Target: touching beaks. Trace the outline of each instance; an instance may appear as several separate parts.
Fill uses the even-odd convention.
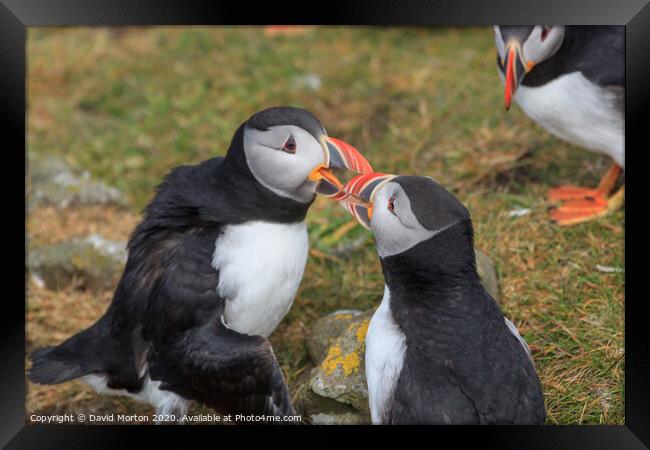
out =
[[[359,175],[350,180],[343,188],[345,196],[340,200],[343,205],[358,222],[365,228],[370,229],[370,224],[373,212],[374,198],[375,194],[381,186],[393,179],[395,175],[371,172]]]
[[[533,68],[536,62],[532,61],[525,62],[519,41],[512,40],[507,43],[503,64],[505,72],[505,107],[508,111],[516,91],[525,75]]]
[[[320,140],[324,153],[324,162],[313,170],[308,177],[312,181],[319,181],[316,190],[317,193],[331,198],[336,200],[340,200],[346,196],[343,191],[344,187],[343,185],[330,169],[333,168],[342,168],[363,174],[373,170],[370,164],[356,148],[349,144],[341,140],[323,135]]]

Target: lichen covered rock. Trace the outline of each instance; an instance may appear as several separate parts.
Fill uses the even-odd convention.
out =
[[[309,385],[312,391],[322,397],[328,398],[351,406],[359,413],[364,416],[369,416],[368,395],[365,377],[365,339],[370,319],[374,311],[361,312],[338,311],[320,320],[320,321],[338,325],[338,321],[348,321],[343,332],[330,345],[325,356],[311,373]],[[348,314],[352,319],[348,319]]]
[[[345,425],[362,424],[369,423],[369,418],[350,405],[330,398],[324,397],[315,393],[310,386],[310,379],[315,368],[311,365],[296,381],[296,387],[292,395],[294,407],[302,416],[304,422],[316,425]]]
[[[314,364],[320,364],[326,356],[330,347],[339,336],[353,323],[363,315],[362,311],[354,310],[339,310],[316,321],[307,334],[306,343],[309,355]]]

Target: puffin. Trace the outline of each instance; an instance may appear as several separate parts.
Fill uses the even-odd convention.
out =
[[[624,57],[625,46],[624,27],[620,26],[494,26],[499,74],[505,85],[505,108],[509,109],[513,99],[529,117],[551,134],[572,144],[610,157],[613,162],[595,189],[575,186],[560,186],[549,191],[548,199],[552,205],[550,218],[560,225],[572,225],[604,216],[620,208],[624,201],[624,186],[612,193],[625,166],[624,117],[625,64]]]
[[[335,197],[342,186],[331,168],[342,168],[362,172],[372,170],[366,159],[352,146],[328,135],[318,118],[307,110],[291,107],[273,107],[254,114],[236,130],[225,156],[212,158],[198,164],[176,167],[165,177],[128,241],[128,259],[107,311],[94,324],[58,345],[33,351],[27,378],[39,384],[57,384],[80,378],[100,393],[124,395],[151,404],[162,421],[180,421],[187,411],[190,399],[201,403],[223,414],[249,414],[286,417],[295,414],[285,380],[267,338],[275,329],[290,308],[301,281],[308,256],[308,237],[304,218],[317,193]]]
[[[504,316],[498,304],[483,287],[476,271],[472,223],[469,212],[458,199],[429,177],[371,173],[355,177],[344,187],[349,196],[342,203],[363,226],[372,230],[385,281],[383,299],[371,319],[367,333],[365,361],[372,424],[543,424],[546,416],[542,389],[529,348],[513,323]]]

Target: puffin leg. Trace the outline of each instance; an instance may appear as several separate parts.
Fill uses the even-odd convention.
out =
[[[556,202],[570,200],[576,200],[583,199],[587,200],[598,197],[605,199],[607,195],[614,187],[622,169],[617,164],[613,164],[601,180],[598,187],[596,189],[590,188],[586,188],[575,186],[561,186],[550,190],[548,194],[548,198],[550,202]]]
[[[624,184],[617,192],[608,199],[603,196],[594,197],[589,199],[571,200],[566,201],[560,206],[552,209],[550,213],[552,221],[560,225],[567,226],[584,222],[605,216],[618,210],[624,204]]]

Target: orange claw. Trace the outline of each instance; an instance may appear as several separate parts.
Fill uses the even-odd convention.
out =
[[[566,226],[583,222],[606,215],[609,211],[608,202],[604,199],[599,199],[589,204],[589,200],[579,200],[569,201],[556,208],[553,208],[550,213],[551,220],[559,225]]]
[[[597,189],[574,186],[566,185],[568,186],[562,186],[552,189],[548,192],[548,198],[550,202],[557,202],[571,200],[585,199],[594,198],[602,195]]]
[[[614,187],[621,172],[621,167],[616,164],[613,164],[601,180],[597,188],[586,188],[574,186],[561,186],[550,190],[548,194],[549,201],[553,202],[569,200],[586,199],[593,199],[599,197],[605,197]]]
[[[559,225],[566,226],[588,221],[597,218],[604,216],[618,209],[623,204],[624,198],[624,186],[617,193],[607,199],[604,195],[598,195],[592,198],[587,199],[567,200],[557,207],[553,207],[550,212],[551,220]]]

